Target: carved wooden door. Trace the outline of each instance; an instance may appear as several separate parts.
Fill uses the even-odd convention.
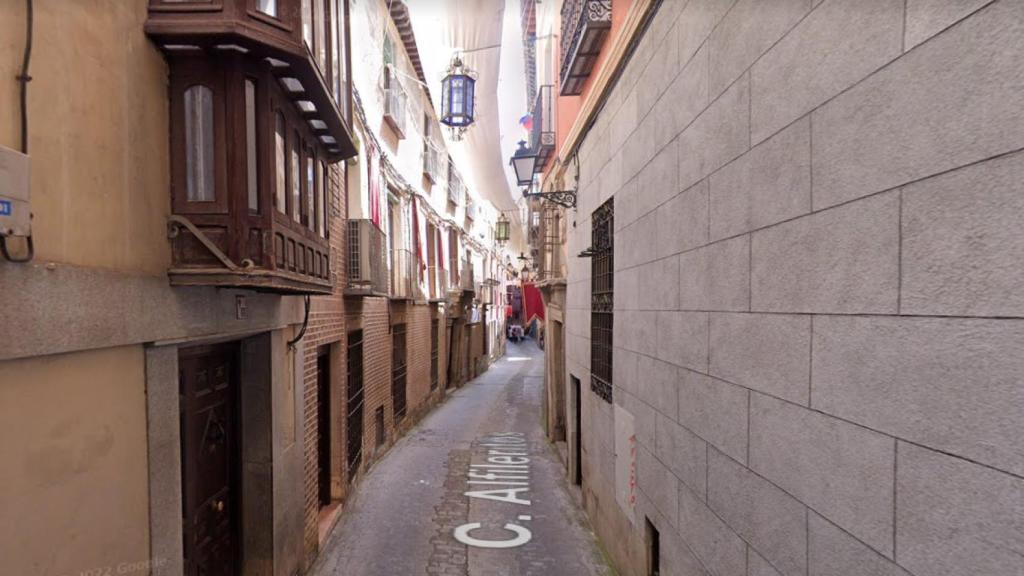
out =
[[[236,576],[238,563],[237,496],[237,447],[239,441],[236,428],[237,348],[231,344],[185,349],[179,355],[182,468],[184,554],[186,576]]]

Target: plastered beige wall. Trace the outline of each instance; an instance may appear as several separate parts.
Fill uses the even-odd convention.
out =
[[[147,561],[149,554],[144,358],[141,345],[4,362],[0,364],[0,523],[0,555],[3,574],[43,576],[75,576],[92,573],[123,573],[140,576],[149,572],[136,566]]]
[[[35,1],[34,41],[29,84],[29,151],[31,156],[33,228],[37,260],[156,274],[167,270],[170,254],[164,226],[169,207],[167,68],[162,56],[142,31],[147,11],[145,0]],[[20,148],[20,109],[16,77],[22,64],[25,34],[25,4],[23,0],[0,0],[0,146]]]

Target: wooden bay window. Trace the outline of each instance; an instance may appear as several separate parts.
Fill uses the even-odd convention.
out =
[[[287,213],[286,199],[287,189],[286,184],[287,180],[286,159],[287,152],[286,139],[286,126],[283,113],[278,110],[275,114],[275,165],[274,169],[275,183],[275,196],[274,205],[277,210],[282,213]]]
[[[323,238],[327,238],[325,206],[325,192],[328,187],[326,180],[328,176],[328,170],[325,163],[322,161],[317,164],[317,178],[316,203],[315,209],[317,233]]]
[[[277,7],[277,0],[256,0],[256,5],[255,7],[257,11],[268,16],[276,18],[278,16]]]
[[[288,208],[288,212],[291,216],[294,222],[301,224],[301,179],[302,177],[299,159],[299,150],[302,146],[301,140],[298,131],[293,131],[290,149],[290,191]]]
[[[317,194],[323,195],[323,175],[318,184],[316,174],[326,155],[325,146],[273,75],[270,63],[248,60],[234,54],[210,57],[181,55],[171,58],[171,135],[173,255],[172,284],[211,284],[287,292],[322,293],[330,292],[329,245],[317,226]]]
[[[315,230],[315,225],[314,206],[315,202],[314,198],[316,186],[315,171],[316,158],[312,148],[308,148],[304,158],[306,173],[306,180],[304,189],[305,195],[305,200],[303,204],[303,216],[302,221],[305,226],[311,230]]]
[[[248,210],[251,212],[259,212],[260,204],[259,198],[258,137],[256,106],[256,82],[250,78],[246,78],[245,85],[246,156]]]
[[[331,75],[333,80],[332,87],[335,100],[341,110],[346,111],[348,106],[347,99],[348,90],[347,85],[347,47],[344,36],[346,28],[346,2],[342,0],[330,0],[331,58],[332,68]]]
[[[172,284],[237,287],[285,293],[330,293],[332,289],[328,221],[330,185],[328,165],[356,155],[348,119],[348,89],[346,0],[150,0],[146,32],[165,52],[170,69],[171,237],[172,266],[168,273]]]

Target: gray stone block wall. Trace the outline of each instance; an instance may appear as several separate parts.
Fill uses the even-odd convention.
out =
[[[567,252],[573,256],[590,246],[591,212],[611,197],[615,207],[614,410],[589,389],[590,260],[570,257],[567,302],[567,370],[582,380],[585,492],[602,539],[629,539],[632,552],[616,559],[623,574],[642,574],[644,517],[660,531],[663,573],[690,576],[1024,576],[1024,101],[1024,0],[663,0],[580,147],[581,193]],[[618,409],[631,413],[637,445],[637,504],[616,522],[604,522],[620,505],[615,471],[628,461],[614,450]]]

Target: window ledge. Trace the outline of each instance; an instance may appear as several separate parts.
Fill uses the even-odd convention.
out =
[[[330,281],[282,271],[268,270],[234,271],[223,268],[173,268],[168,271],[171,286],[213,286],[225,288],[235,288],[286,294],[306,294],[329,295],[334,292]]]

